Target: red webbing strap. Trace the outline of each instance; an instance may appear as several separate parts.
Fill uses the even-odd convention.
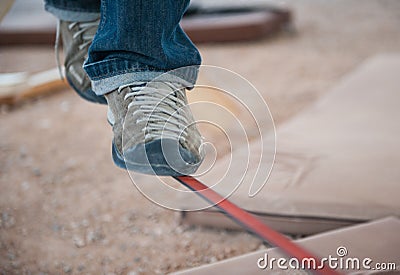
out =
[[[297,258],[301,263],[301,260],[306,258],[309,259],[314,258],[319,265],[320,261],[309,252],[291,241],[283,235],[272,229],[263,223],[257,218],[229,201],[196,179],[190,176],[181,176],[174,178],[193,191],[202,191],[196,193],[220,209],[232,219],[245,227],[245,228],[273,246],[279,247],[283,252],[289,256]],[[328,266],[324,265],[324,268],[312,271],[318,274],[339,274],[339,273],[329,268]]]

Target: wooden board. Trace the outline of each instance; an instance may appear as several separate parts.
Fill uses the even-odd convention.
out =
[[[46,71],[32,74],[23,72],[0,74],[0,104],[12,105],[27,99],[58,91],[67,87],[67,83],[61,79],[58,69],[54,69]]]
[[[400,116],[400,78],[400,54],[382,54],[368,61],[346,77],[331,91],[307,109],[282,125],[277,130],[277,152],[275,165],[266,186],[254,197],[249,197],[249,190],[253,183],[253,176],[257,174],[258,164],[257,159],[250,163],[245,174],[234,167],[230,168],[229,172],[214,189],[221,194],[228,194],[239,179],[243,178],[243,182],[229,199],[246,210],[258,214],[279,231],[294,234],[312,234],[352,223],[380,218],[389,215],[400,215],[399,185],[400,177],[400,145],[398,138],[400,131],[398,120]],[[232,223],[216,211],[210,216],[211,209],[206,212],[188,212],[183,215],[184,222],[232,229]],[[224,175],[231,159],[229,155],[218,161],[212,172],[199,178],[203,182],[215,185],[215,174]],[[234,151],[237,159],[246,160],[250,154],[246,145]],[[250,144],[250,152],[256,152],[261,148],[259,140]],[[182,210],[188,206],[195,207],[194,202],[181,200]],[[261,163],[259,168],[269,167],[269,163]],[[264,154],[273,154],[273,151],[264,150]],[[266,179],[256,179],[255,184]]]
[[[199,10],[186,14],[181,22],[182,27],[194,43],[217,42],[229,42],[259,39],[269,35],[281,29],[291,21],[291,14],[289,10],[281,8],[258,7],[250,8],[220,8]],[[24,6],[20,4],[11,10],[10,14],[6,16],[5,21],[0,27],[0,46],[4,46],[28,44],[54,44],[55,38],[56,19],[50,14],[45,12],[42,6],[37,3],[29,3],[24,11]]]
[[[331,256],[335,258],[352,259],[356,258],[361,261],[366,258],[370,258],[372,262],[370,266],[374,267],[376,263],[394,263],[397,267],[397,271],[388,272],[383,274],[396,274],[400,268],[400,240],[399,236],[400,228],[400,219],[393,217],[390,217],[367,223],[340,229],[306,238],[295,242],[323,258]],[[172,274],[179,275],[233,274],[309,274],[304,271],[289,269],[285,270],[277,268],[276,264],[274,269],[261,269],[257,267],[257,262],[260,258],[264,258],[266,253],[270,259],[286,258],[278,249],[274,248],[269,249],[253,252],[222,261],[174,273]],[[363,274],[382,274],[375,270],[376,273],[372,270],[368,272],[360,263],[360,270],[348,268],[347,270],[344,268],[336,270],[342,273]],[[346,249],[347,255],[339,257],[337,251],[342,246],[342,254]]]

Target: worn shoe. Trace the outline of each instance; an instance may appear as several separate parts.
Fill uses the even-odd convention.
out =
[[[65,74],[68,82],[73,89],[84,99],[93,102],[103,104],[107,104],[106,99],[102,96],[98,96],[91,90],[91,82],[83,68],[83,64],[87,57],[88,48],[90,45],[97,30],[99,19],[88,22],[75,22],[59,21],[57,32],[56,49],[57,60],[59,60],[58,45],[59,36],[61,36],[65,56],[65,60],[64,64],[65,68]]]
[[[141,173],[166,176],[175,176],[192,174],[197,170],[204,158],[201,136],[195,124],[193,116],[187,102],[185,90],[180,84],[165,82],[151,82],[147,83],[135,83],[119,87],[119,89],[105,95],[110,111],[108,117],[109,122],[113,125],[114,136],[112,150],[114,163],[119,167]]]

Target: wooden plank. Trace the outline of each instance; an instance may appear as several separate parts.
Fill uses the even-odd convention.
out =
[[[378,271],[366,270],[366,266],[362,266],[363,259],[369,258],[373,261],[370,266],[373,267],[377,263],[395,263],[397,270],[381,272],[385,274],[398,274],[400,259],[400,239],[398,236],[400,229],[400,220],[395,217],[389,217],[367,223],[339,229],[325,233],[309,237],[296,241],[296,243],[308,249],[322,258],[331,256],[331,257],[345,260],[357,258],[360,262],[360,268],[350,265],[347,269],[344,264],[342,269],[338,264],[337,271],[347,274],[382,274]],[[264,269],[258,267],[257,262],[260,258],[264,258],[266,253],[270,259],[288,258],[284,256],[278,248],[270,248],[241,255],[236,257],[190,269],[179,271],[172,274],[179,275],[233,274],[310,274],[303,270],[294,270],[289,265],[287,270],[281,269],[275,264],[273,270],[270,265]],[[338,252],[345,252],[346,249],[348,255],[341,254],[341,258]]]
[[[55,92],[68,87],[66,82],[60,78],[58,69],[52,69],[50,70],[33,74],[29,74],[24,72],[14,73],[0,74],[0,104],[5,104],[12,105],[27,99],[36,97]]]
[[[267,220],[271,215],[283,217],[274,225],[276,230],[296,234],[310,234],[336,226],[341,227],[341,223],[335,224],[335,221],[359,221],[376,219],[390,215],[400,215],[400,203],[398,199],[400,174],[400,144],[397,139],[400,134],[400,125],[396,118],[400,117],[400,78],[400,54],[381,54],[369,60],[342,80],[337,86],[314,104],[278,128],[276,133],[278,142],[276,159],[272,173],[267,183],[261,191],[253,197],[248,196],[252,184],[259,186],[266,178],[257,178],[253,183],[253,177],[259,173],[258,166],[261,170],[270,165],[269,160],[259,162],[257,158],[251,159],[246,173],[229,164],[231,160],[229,155],[219,160],[210,172],[200,178],[204,182],[213,182],[217,175],[225,175],[214,189],[221,194],[230,194],[233,186],[243,177],[241,184],[229,198],[235,203],[246,210],[264,215]],[[221,214],[212,215],[208,212],[187,212],[184,217],[188,223],[231,228],[231,224],[225,222]],[[260,151],[262,143],[258,141],[253,141],[248,151],[247,144],[234,151],[237,159],[244,160]],[[192,202],[180,201],[181,208],[195,207]],[[325,227],[320,227],[323,221],[333,221]],[[305,222],[292,226],[296,218]],[[272,154],[275,152],[263,148],[265,154]],[[283,218],[287,217],[286,224]]]
[[[284,26],[290,23],[291,19],[291,14],[289,10],[272,8],[247,8],[249,9],[219,10],[199,12],[184,17],[181,22],[182,27],[194,43],[225,42],[252,40],[263,38],[280,30]],[[47,13],[42,20],[39,18],[37,23],[31,24],[27,23],[23,23],[23,18],[18,15],[10,19],[8,23],[0,29],[0,46],[5,46],[29,44],[31,45],[50,44],[54,44],[55,38],[55,21],[49,20]]]

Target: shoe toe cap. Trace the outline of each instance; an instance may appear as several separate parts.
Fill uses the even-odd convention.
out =
[[[136,170],[136,171],[148,174],[165,175],[172,175],[172,176],[193,174],[197,170],[201,163],[201,159],[199,155],[183,147],[178,141],[170,139],[159,139],[143,144],[144,143],[138,144],[131,148],[124,150],[123,153],[128,170]]]

